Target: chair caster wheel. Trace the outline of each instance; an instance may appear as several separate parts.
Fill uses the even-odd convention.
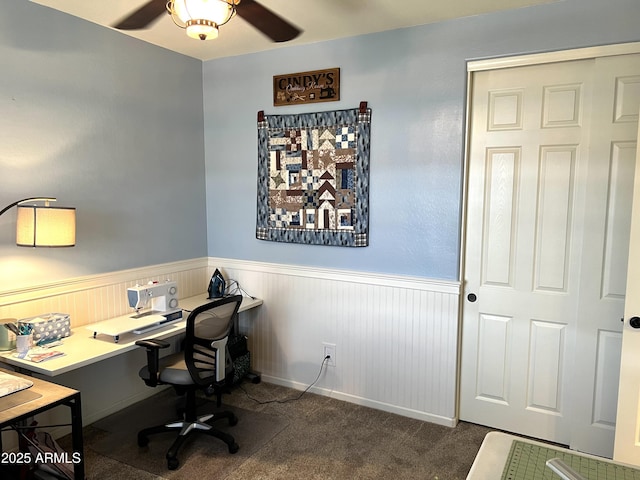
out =
[[[234,415],[233,417],[229,418],[228,424],[231,426],[235,426],[238,422],[238,418]]]
[[[167,466],[169,470],[174,470],[178,468],[179,464],[179,462],[177,458],[168,458],[167,461]]]
[[[237,453],[239,449],[239,445],[235,442],[229,445],[228,446],[229,453],[233,454]]]
[[[149,441],[148,437],[139,435],[138,436],[137,442],[139,447],[145,447],[148,445]]]

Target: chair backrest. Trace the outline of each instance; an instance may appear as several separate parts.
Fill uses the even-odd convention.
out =
[[[226,340],[229,335],[242,300],[241,294],[220,298],[196,308],[188,315],[186,326],[186,336],[184,346],[185,362],[193,380],[198,385],[207,386],[217,381],[223,380],[226,367]]]

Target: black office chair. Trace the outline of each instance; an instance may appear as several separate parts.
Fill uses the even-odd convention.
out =
[[[190,434],[198,432],[213,436],[220,439],[227,444],[230,453],[236,453],[239,447],[232,436],[215,429],[211,424],[214,420],[227,419],[230,425],[235,425],[238,420],[232,412],[226,411],[209,414],[198,417],[196,410],[196,392],[203,389],[207,395],[217,394],[217,407],[221,406],[221,396],[233,374],[232,361],[227,353],[226,344],[242,299],[241,294],[218,299],[194,309],[187,318],[184,351],[159,359],[159,349],[168,347],[169,343],[155,339],[140,340],[135,344],[147,348],[147,365],[140,370],[139,374],[146,384],[153,387],[164,384],[172,385],[179,395],[187,394],[183,420],[144,429],[138,433],[138,445],[144,447],[149,443],[148,435],[162,432],[179,431],[179,435],[166,454],[167,465],[170,470],[176,469],[179,464],[177,457],[178,450]]]

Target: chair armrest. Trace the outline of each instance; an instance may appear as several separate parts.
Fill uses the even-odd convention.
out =
[[[146,348],[147,356],[147,367],[149,375],[149,379],[143,378],[145,382],[148,386],[154,387],[158,385],[159,361],[159,350],[170,346],[170,343],[157,339],[143,339],[135,342],[135,345]]]
[[[157,350],[162,348],[166,348],[170,346],[170,343],[162,340],[156,339],[146,339],[140,340],[135,342],[135,346],[136,345],[144,347],[148,349],[155,349]]]

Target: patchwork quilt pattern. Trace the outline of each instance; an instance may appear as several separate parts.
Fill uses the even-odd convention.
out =
[[[258,123],[258,190],[256,238],[262,240],[323,245],[361,247],[368,246],[368,221],[369,165],[371,109],[361,107],[357,109],[294,115],[266,115]]]

